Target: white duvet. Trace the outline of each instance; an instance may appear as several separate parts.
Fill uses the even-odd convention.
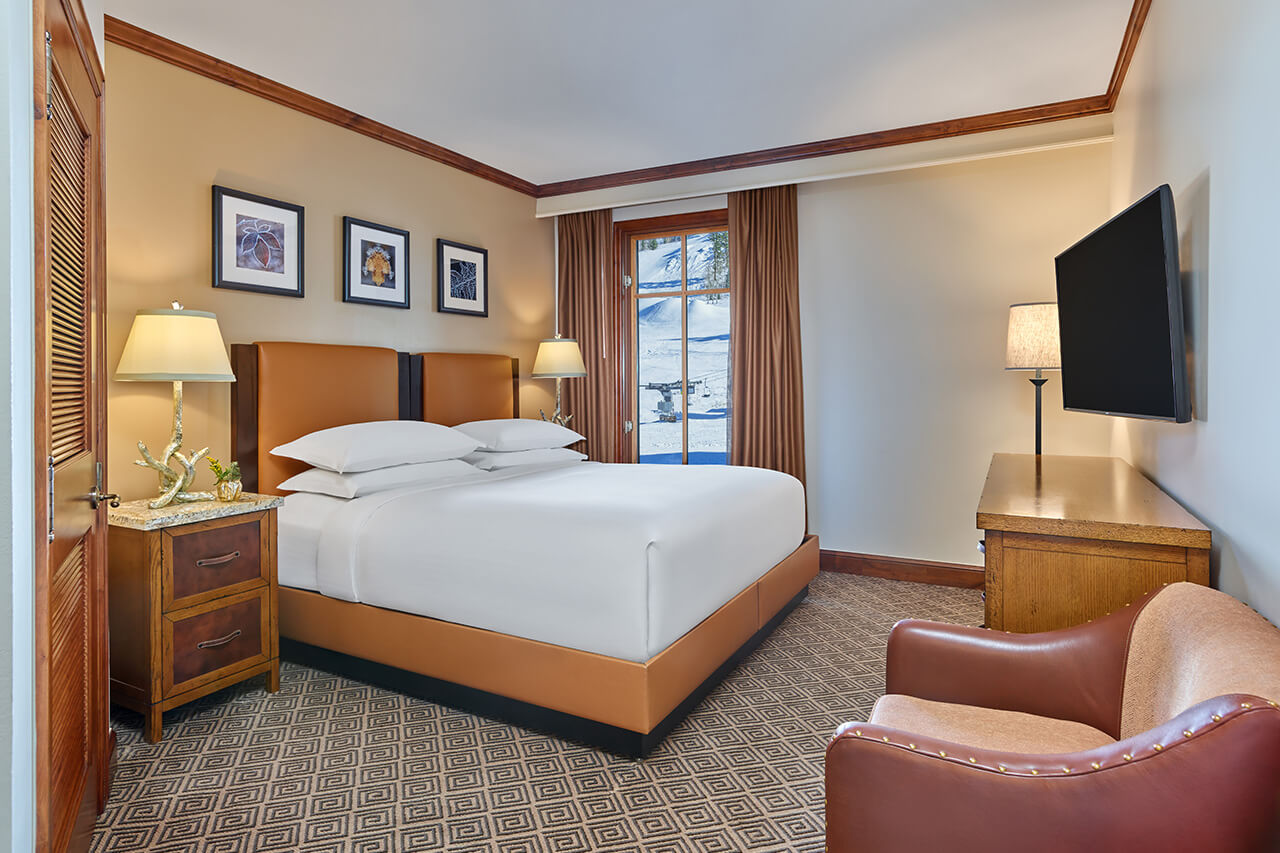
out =
[[[610,465],[580,463],[548,469],[481,474],[467,482],[396,490],[348,500],[303,494],[289,495],[280,513],[280,582],[328,595],[634,661],[652,658],[773,567],[799,545],[805,528],[803,487],[793,477],[762,469],[714,466]]]

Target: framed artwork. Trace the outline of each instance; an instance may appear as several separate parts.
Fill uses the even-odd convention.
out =
[[[304,247],[304,207],[214,185],[213,190],[213,287],[299,297],[304,297],[303,251]]]
[[[343,301],[408,309],[410,304],[409,232],[347,216],[343,218]]]
[[[437,311],[488,317],[488,295],[487,250],[443,239],[437,239],[437,278],[438,288]]]

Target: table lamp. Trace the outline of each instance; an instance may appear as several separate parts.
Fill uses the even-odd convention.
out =
[[[566,427],[573,415],[563,415],[561,411],[561,382],[563,378],[581,378],[587,375],[583,358],[577,340],[570,338],[564,338],[557,334],[554,338],[541,340],[531,374],[532,378],[552,378],[556,379],[555,402],[555,410],[552,416],[548,417],[543,410],[539,410],[543,419]]]
[[[143,458],[134,464],[159,472],[160,495],[148,504],[157,510],[174,502],[191,502],[215,499],[213,493],[187,491],[195,476],[195,464],[208,453],[208,446],[187,457],[180,451],[183,439],[182,414],[182,390],[184,381],[231,382],[235,380],[215,315],[207,312],[186,310],[176,301],[171,309],[141,310],[137,312],[114,377],[118,381],[172,381],[174,413],[171,438],[161,458],[157,460],[140,440],[137,445]],[[181,470],[170,467],[171,460],[176,460]]]
[[[1057,304],[1052,302],[1014,304],[1010,306],[1006,359],[1006,370],[1035,370],[1035,377],[1030,379],[1035,388],[1035,455],[1041,455],[1042,445],[1041,441],[1042,421],[1041,406],[1042,386],[1047,380],[1042,374],[1042,370],[1061,369]]]

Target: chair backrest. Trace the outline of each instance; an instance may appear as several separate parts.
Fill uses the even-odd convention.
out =
[[[1164,723],[1198,703],[1224,694],[1245,693],[1280,702],[1280,630],[1247,606],[1224,593],[1191,583],[1177,583],[1164,588],[1149,600],[1134,622],[1127,661],[1122,706],[1120,738],[1127,738]]]

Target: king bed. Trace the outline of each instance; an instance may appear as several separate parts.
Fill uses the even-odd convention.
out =
[[[304,493],[289,494],[278,518],[281,655],[352,677],[628,755],[644,755],[801,601],[818,566],[817,538],[804,536],[804,499],[801,484],[786,475],[750,468],[577,464],[529,465],[347,499]],[[240,461],[246,488],[268,494],[307,466],[268,451],[319,429],[370,421],[414,419],[450,426],[519,415],[517,364],[507,356],[433,353],[411,355],[381,348],[292,343],[233,345],[233,457]]]

